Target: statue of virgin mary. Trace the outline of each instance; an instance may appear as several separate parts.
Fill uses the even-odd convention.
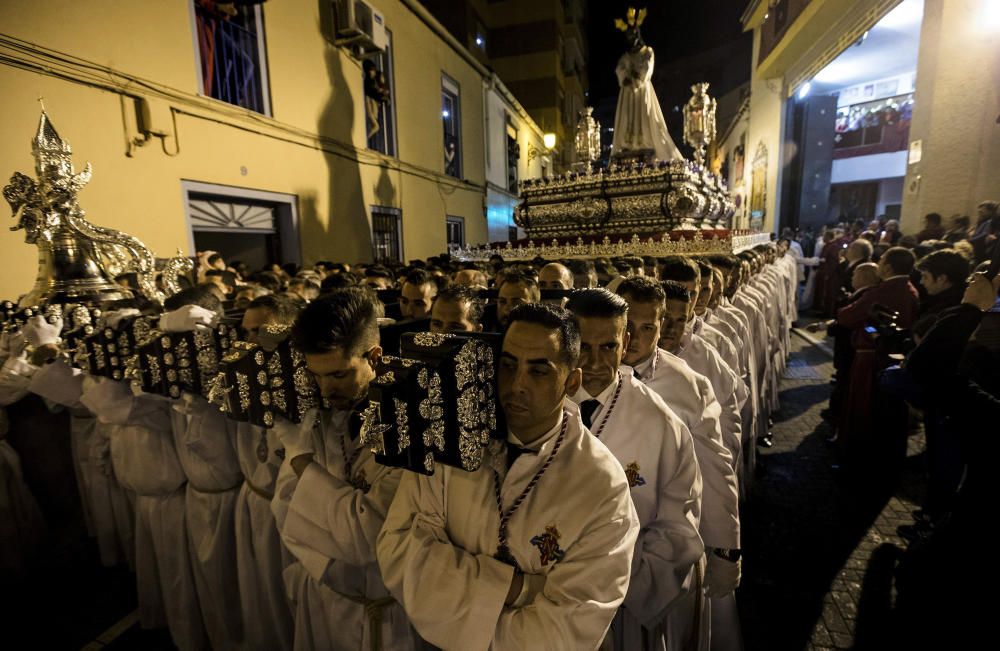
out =
[[[670,136],[651,82],[654,66],[654,53],[651,47],[645,45],[639,29],[646,16],[646,9],[638,11],[630,7],[625,20],[615,19],[616,28],[625,33],[628,50],[621,56],[616,67],[616,73],[620,87],[615,119],[612,152],[613,158],[650,157],[664,161],[679,160],[683,158]]]

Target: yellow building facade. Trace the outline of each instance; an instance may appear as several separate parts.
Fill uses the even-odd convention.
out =
[[[414,0],[380,0],[377,7],[391,36],[391,114],[395,156],[373,151],[367,138],[362,63],[347,48],[334,45],[334,4],[326,0],[284,0],[267,2],[258,9],[264,106],[256,111],[207,97],[195,5],[191,0],[129,4],[112,0],[27,2],[3,0],[0,5],[0,80],[5,106],[0,129],[0,173],[33,172],[30,144],[39,119],[39,96],[59,134],[72,145],[78,171],[88,161],[94,165],[93,179],[79,196],[90,222],[134,234],[161,258],[179,251],[193,255],[199,219],[192,203],[199,193],[252,203],[264,200],[283,205],[282,261],[369,261],[376,255],[372,219],[375,211],[397,220],[398,257],[403,261],[445,252],[451,231],[446,222],[460,222],[463,243],[487,242],[484,87],[498,82]],[[13,299],[30,288],[36,269],[36,248],[25,244],[21,233],[1,229],[0,236],[6,271],[0,278],[0,296]],[[442,87],[457,96],[460,165],[457,175],[447,174],[442,122]],[[519,131],[525,140],[541,144],[541,131],[532,123]],[[236,236],[242,233],[220,217],[218,233]],[[522,160],[521,177],[537,174]]]

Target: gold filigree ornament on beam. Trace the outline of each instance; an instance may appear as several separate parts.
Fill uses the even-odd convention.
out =
[[[51,303],[96,303],[132,297],[132,292],[117,284],[113,278],[124,273],[135,273],[141,293],[148,299],[160,303],[166,296],[157,288],[154,279],[155,259],[149,249],[135,237],[115,230],[94,225],[87,220],[77,198],[79,192],[89,181],[93,170],[89,162],[81,173],[75,173],[69,144],[61,139],[43,108],[32,146],[37,181],[16,171],[2,191],[18,222],[11,230],[25,230],[25,242],[38,246],[39,270],[33,289],[20,300],[21,306]],[[190,267],[182,257],[168,261],[165,279],[168,293],[178,290],[177,275]]]

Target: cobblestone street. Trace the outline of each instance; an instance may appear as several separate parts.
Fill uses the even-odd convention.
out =
[[[895,533],[898,525],[912,523],[911,511],[919,506],[923,460],[923,435],[910,435],[907,456],[899,485],[885,489],[866,478],[846,479],[838,467],[834,447],[826,442],[832,431],[820,415],[829,398],[833,368],[830,356],[819,347],[793,333],[791,357],[781,387],[781,411],[774,423],[774,447],[759,450],[759,475],[743,512],[744,577],[739,597],[746,649],[898,648],[903,618],[897,610],[898,567],[906,552],[906,543]]]

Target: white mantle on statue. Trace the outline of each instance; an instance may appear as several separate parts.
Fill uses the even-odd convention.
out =
[[[656,159],[664,161],[684,159],[669,134],[651,81],[654,65],[654,55],[652,47],[644,46],[637,50],[627,52],[621,56],[616,67],[616,74],[621,87],[616,112],[611,156],[627,155],[630,151],[636,152],[652,150]]]

